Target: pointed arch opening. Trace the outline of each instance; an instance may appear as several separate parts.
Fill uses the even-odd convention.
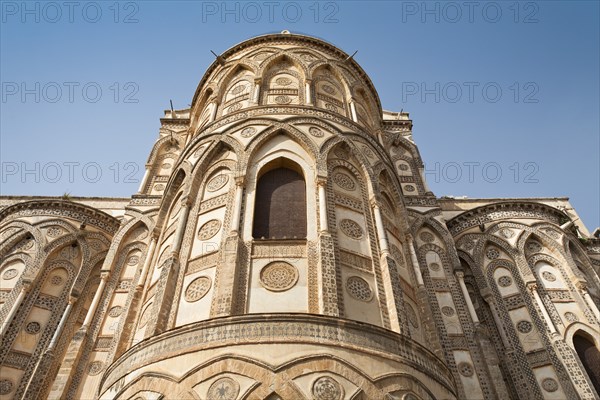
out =
[[[573,337],[573,344],[577,354],[587,373],[596,392],[600,394],[600,352],[594,344],[593,339],[589,338],[588,334],[581,330],[578,330]]]
[[[280,158],[270,162],[260,171],[256,188],[256,197],[253,222],[253,238],[258,239],[305,239],[307,234],[306,184],[303,172],[299,165],[285,158]]]

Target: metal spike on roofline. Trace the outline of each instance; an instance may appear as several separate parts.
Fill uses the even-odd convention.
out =
[[[344,61],[346,62],[353,58],[357,53],[358,51],[357,49],[353,54],[347,57]]]

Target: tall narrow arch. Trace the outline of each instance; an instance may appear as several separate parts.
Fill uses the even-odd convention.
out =
[[[307,234],[306,199],[306,183],[300,167],[296,164],[286,159],[280,158],[269,163],[260,171],[257,184],[253,223],[253,237],[257,239],[305,239]]]
[[[596,392],[600,394],[600,352],[594,344],[593,340],[589,339],[587,334],[580,330],[575,333],[573,337],[573,344],[577,354],[587,373]]]

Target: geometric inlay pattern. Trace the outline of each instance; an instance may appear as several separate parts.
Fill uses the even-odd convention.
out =
[[[334,379],[327,376],[318,378],[313,384],[312,389],[312,395],[315,400],[338,400],[342,399],[343,395],[343,389],[339,383]]]
[[[14,386],[13,382],[9,379],[4,379],[0,380],[0,395],[6,395],[12,392]]]
[[[517,322],[517,330],[522,333],[527,333],[531,332],[533,327],[531,323],[531,322],[524,320]]]
[[[551,378],[547,378],[542,381],[542,387],[545,391],[550,392],[554,392],[558,390],[558,385],[557,381]]]
[[[186,289],[184,297],[187,302],[195,302],[203,298],[207,294],[211,287],[212,282],[210,278],[206,276],[201,276],[190,283]]]
[[[336,172],[333,176],[333,180],[337,185],[343,189],[350,191],[353,191],[356,187],[356,186],[352,178],[348,175],[344,173],[340,172]]]
[[[198,234],[198,238],[201,240],[207,240],[213,237],[217,234],[221,227],[221,221],[214,219],[207,222],[199,229]]]
[[[260,282],[265,289],[277,292],[289,290],[291,288],[296,284],[299,274],[297,268],[287,262],[276,261],[265,266],[260,272]]]
[[[349,294],[356,299],[365,302],[369,302],[373,297],[373,293],[367,281],[359,276],[350,276],[346,281],[346,288]]]
[[[510,276],[505,275],[498,278],[498,285],[502,287],[507,287],[511,285],[512,284],[512,280]]]
[[[227,377],[223,377],[215,381],[210,387],[207,394],[207,399],[214,400],[235,400],[239,393],[239,385],[236,381],[232,379]]]
[[[339,224],[340,229],[345,235],[349,237],[357,240],[362,238],[364,234],[362,229],[359,224],[352,220],[348,219],[342,219]]]

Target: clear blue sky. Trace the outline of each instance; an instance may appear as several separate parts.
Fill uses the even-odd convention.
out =
[[[43,195],[128,196],[136,192],[146,159],[158,133],[159,119],[172,98],[175,108],[186,108],[203,74],[214,58],[210,50],[219,53],[252,36],[286,30],[320,37],[351,53],[373,80],[385,109],[409,111],[414,123],[414,136],[426,165],[430,185],[436,194],[475,197],[568,197],[590,231],[600,224],[599,198],[600,164],[599,1],[478,1],[472,2],[351,1],[195,2],[189,1],[75,2],[72,7],[60,2],[1,1],[0,59],[2,88],[0,153],[2,165],[1,194]]]

